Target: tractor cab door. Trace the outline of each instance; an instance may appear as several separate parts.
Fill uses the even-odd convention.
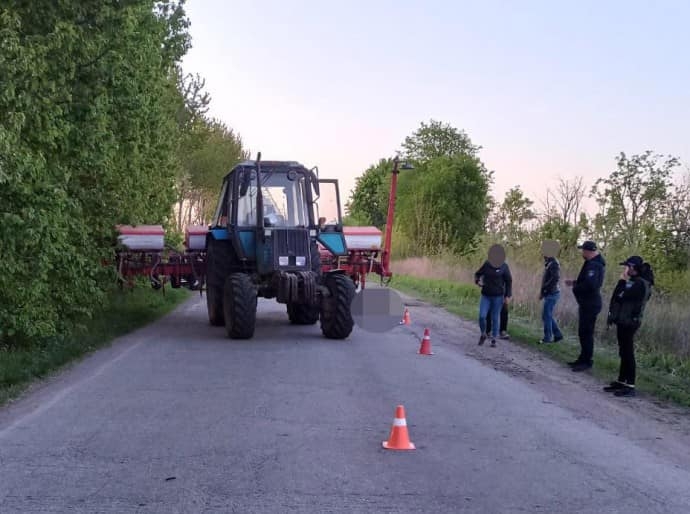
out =
[[[348,254],[345,238],[343,233],[342,216],[340,204],[339,186],[337,179],[319,179],[319,195],[315,201],[315,213],[319,227],[319,233],[317,240],[322,246],[335,256],[344,256]]]
[[[235,208],[234,216],[236,232],[236,239],[235,243],[240,259],[244,260],[253,261],[257,260],[257,236],[258,214],[257,195],[259,194],[259,190],[256,170],[250,169],[245,169],[237,175],[236,180],[237,201],[234,208]]]

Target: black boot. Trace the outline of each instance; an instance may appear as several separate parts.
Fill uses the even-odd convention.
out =
[[[618,397],[632,397],[636,396],[636,391],[634,386],[626,385],[621,389],[620,389],[613,394]]]
[[[604,387],[603,390],[607,392],[615,392],[624,388],[627,387],[626,384],[621,381],[614,381],[609,384],[609,385]]]

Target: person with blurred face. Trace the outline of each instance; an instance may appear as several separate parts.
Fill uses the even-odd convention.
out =
[[[492,326],[491,347],[495,347],[499,335],[500,321],[500,313],[503,305],[507,304],[512,296],[512,278],[510,269],[505,262],[505,251],[501,245],[493,245],[489,251],[489,257],[475,273],[474,278],[476,284],[482,288],[481,293],[479,313],[479,325],[481,334],[478,345],[483,345],[487,337],[486,319],[488,314],[492,316]]]
[[[599,253],[595,241],[586,241],[577,248],[581,250],[584,262],[576,280],[565,280],[566,285],[571,287],[578,305],[578,333],[581,349],[578,358],[569,364],[574,372],[579,372],[591,369],[593,362],[594,333],[597,318],[602,309],[602,302],[601,289],[604,280],[606,263],[603,256]]]

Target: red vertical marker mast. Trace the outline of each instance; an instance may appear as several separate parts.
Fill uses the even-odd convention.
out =
[[[387,277],[392,276],[389,268],[391,252],[392,228],[393,230],[394,217],[397,189],[397,180],[399,172],[399,159],[396,155],[394,159],[394,165],[392,175],[386,226],[385,231],[385,235],[384,248],[382,254],[382,261],[383,275]]]

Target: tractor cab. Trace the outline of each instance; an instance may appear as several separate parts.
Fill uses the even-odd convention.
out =
[[[278,271],[318,271],[318,251],[314,250],[321,231],[314,205],[320,193],[320,182],[315,172],[296,162],[284,161],[262,161],[241,162],[224,178],[217,210],[211,228],[215,238],[229,238],[240,262],[255,266],[257,275],[266,275]],[[333,236],[328,236],[327,247],[333,247],[338,254],[345,255],[345,243],[341,233],[339,241],[332,242]]]

